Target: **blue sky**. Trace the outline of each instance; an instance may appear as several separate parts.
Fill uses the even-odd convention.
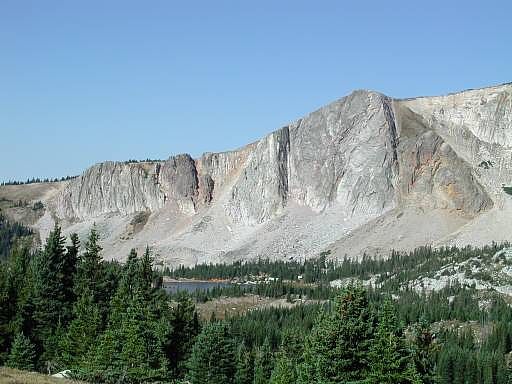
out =
[[[229,150],[246,144],[356,89],[372,89],[397,97],[438,94],[512,81],[512,1],[322,1],[278,0],[238,1],[105,1],[1,0],[0,8],[0,180],[76,175],[95,162],[136,158],[166,158],[170,155],[186,152],[198,157],[202,152]]]

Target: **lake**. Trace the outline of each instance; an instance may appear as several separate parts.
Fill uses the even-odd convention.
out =
[[[172,294],[181,291],[186,291],[190,293],[200,290],[206,291],[215,287],[228,287],[232,285],[231,283],[224,281],[218,281],[220,282],[212,281],[191,281],[186,280],[182,281],[170,281],[164,282],[162,286],[165,291]]]

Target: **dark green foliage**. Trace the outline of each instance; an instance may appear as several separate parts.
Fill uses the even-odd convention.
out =
[[[9,336],[9,330],[10,314],[8,309],[9,301],[8,291],[7,287],[7,283],[8,275],[6,266],[0,262],[0,364],[2,364],[5,359],[5,355],[9,346],[11,342]]]
[[[11,250],[14,246],[17,240],[25,238],[34,234],[31,229],[19,223],[9,221],[0,211],[0,260],[5,259],[9,256]]]
[[[189,370],[188,374],[191,384],[233,384],[236,371],[236,350],[232,335],[227,324],[223,322],[215,322],[206,326],[198,336],[192,350],[188,365]]]
[[[368,362],[370,347],[370,341],[373,335],[373,320],[365,291],[361,287],[351,286],[345,290],[337,300],[333,313],[321,312],[319,318],[305,344],[304,361],[300,368],[299,383],[323,382],[330,383],[357,382],[366,378],[369,372]]]
[[[164,346],[166,355],[169,362],[169,369],[175,376],[182,377],[186,374],[185,362],[188,360],[195,338],[200,332],[199,324],[194,304],[187,295],[180,295],[172,305],[173,309],[167,318],[169,331],[166,336],[166,340]]]
[[[77,234],[75,233],[70,236],[70,240],[71,244],[66,247],[67,251],[63,261],[62,270],[63,275],[62,278],[62,286],[64,297],[64,301],[67,307],[65,311],[70,311],[72,304],[76,299],[75,294],[75,289],[74,282],[76,277],[77,269],[78,256],[80,247],[80,242]]]
[[[434,357],[437,351],[438,347],[434,342],[434,335],[428,322],[423,317],[419,322],[413,326],[413,340],[412,347],[415,367],[417,372],[419,373],[424,384],[432,384],[436,382],[435,371],[435,362]]]
[[[147,296],[151,290],[152,285],[154,280],[153,271],[153,257],[152,259],[150,248],[146,246],[146,249],[140,263],[140,283],[141,287],[140,288],[143,293]]]
[[[102,284],[104,280],[104,267],[101,254],[102,249],[99,243],[99,235],[94,225],[91,230],[85,246],[85,253],[78,258],[77,273],[75,288],[76,293],[79,294],[86,289],[92,293],[95,302],[100,302],[103,296],[102,291]]]
[[[408,289],[403,283],[425,275],[443,265],[478,258],[479,263],[493,262],[493,256],[501,247],[494,244],[480,249],[470,248],[418,249],[408,254],[393,254],[389,260],[363,259],[360,263],[347,260],[338,263],[327,261],[327,253],[315,260],[288,263],[263,261],[178,269],[174,274],[191,277],[214,278],[277,277],[277,281],[246,287],[235,285],[192,295],[201,301],[224,295],[238,296],[248,292],[300,302],[302,298],[335,299],[283,308],[267,308],[236,315],[221,321],[214,319],[201,330],[194,301],[186,294],[167,295],[160,289],[149,247],[140,259],[133,250],[124,265],[103,261],[98,232],[93,227],[81,254],[78,236],[74,235],[66,245],[57,225],[41,251],[32,252],[22,244],[10,247],[8,259],[0,263],[0,364],[9,364],[28,369],[71,369],[76,377],[97,383],[183,382],[187,377],[194,383],[260,384],[337,383],[450,383],[505,384],[510,382],[509,354],[512,348],[512,310],[498,294],[452,284],[439,291],[426,294]],[[364,290],[356,285],[340,291],[329,287],[329,280],[348,277],[366,278],[378,273],[379,288]],[[386,298],[394,293],[394,305]],[[484,309],[479,305],[483,300],[487,303]]]
[[[298,367],[300,367],[302,363],[303,348],[304,342],[302,329],[297,328],[290,328],[283,332],[281,345],[276,355],[275,363],[270,382],[272,384],[293,384],[297,382],[298,376]]]
[[[123,377],[123,382],[132,383],[161,380],[166,379],[166,361],[161,346],[162,342],[159,337],[158,321],[151,317],[140,296],[135,296],[117,323],[110,326],[101,337],[97,346],[92,349],[84,364],[87,373],[85,377],[92,381],[111,382],[111,380],[117,381],[118,377]]]
[[[59,336],[56,332],[58,327],[66,327],[71,318],[72,304],[69,300],[69,292],[73,289],[69,285],[70,279],[66,276],[67,256],[64,245],[65,240],[61,235],[60,227],[55,226],[54,230],[50,232],[43,250],[36,255],[34,266],[34,288],[32,293],[34,306],[33,314],[35,323],[34,338],[38,347],[43,353],[40,359],[43,365],[55,359],[53,346]]]
[[[11,257],[4,263],[0,263],[0,362],[4,360],[7,349],[15,334],[23,330],[16,326],[16,318],[19,314],[18,302],[20,304],[25,293],[26,276],[28,272],[30,260],[30,254],[28,248],[22,246],[11,249]]]
[[[293,384],[297,382],[297,370],[296,366],[293,361],[291,361],[284,357],[279,356],[275,362],[275,366],[270,379],[269,384]]]
[[[87,353],[96,342],[101,332],[102,321],[99,307],[94,301],[93,294],[86,288],[79,297],[73,308],[73,313],[74,317],[69,326],[66,334],[60,341],[59,347],[60,351],[60,362],[65,365],[68,369],[74,369],[78,367],[80,363]]]
[[[304,262],[292,261],[277,261],[263,260],[243,262],[239,261],[229,265],[223,264],[200,264],[190,268],[182,267],[172,271],[168,270],[164,273],[176,278],[183,277],[188,278],[207,279],[214,278],[231,279],[235,278],[243,280],[259,276],[271,276],[280,280],[297,280],[300,275],[304,282],[321,285],[333,280],[354,277],[366,279],[374,275],[381,276],[376,282],[384,282],[383,288],[390,290],[398,289],[400,284],[439,269],[444,265],[451,263],[458,263],[476,257],[489,261],[497,251],[505,247],[509,247],[510,243],[494,244],[480,248],[468,246],[463,248],[451,247],[442,248],[420,247],[410,252],[392,252],[391,257],[387,258],[363,256],[361,260],[354,260],[347,258],[341,261],[327,260],[325,253],[322,257],[308,259]]]
[[[374,337],[371,343],[370,350],[368,354],[369,367],[368,382],[374,384],[404,384],[408,383],[421,384],[420,376],[416,370],[412,353],[408,350],[401,325],[396,317],[393,306],[389,300],[386,300],[381,307],[379,313],[379,318]]]
[[[248,350],[244,342],[242,342],[239,347],[237,351],[236,362],[236,372],[234,380],[234,384],[252,384],[254,376],[254,365],[252,351]]]
[[[269,380],[272,373],[274,361],[269,339],[265,338],[263,345],[256,350],[254,362],[254,379],[253,384],[266,384]]]
[[[35,350],[34,346],[28,338],[23,335],[23,333],[18,333],[15,338],[13,342],[11,348],[6,364],[8,367],[24,370],[34,370]]]
[[[165,345],[169,331],[162,310],[165,306],[165,296],[156,296],[151,292],[143,292],[141,282],[140,263],[135,252],[132,252],[122,271],[119,285],[115,294],[111,301],[108,325],[105,331],[83,360],[80,367],[82,376],[90,381],[97,382],[117,382],[121,377],[124,382],[133,383],[163,380],[167,379],[167,362],[165,354]],[[157,303],[158,297],[164,303]]]

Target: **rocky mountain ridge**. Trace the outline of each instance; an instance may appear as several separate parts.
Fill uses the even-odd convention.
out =
[[[221,153],[207,153],[197,159],[185,154],[170,157],[167,161],[133,163],[107,162],[94,165],[77,178],[54,184],[48,191],[32,194],[31,199],[44,201],[45,213],[32,225],[44,236],[56,220],[69,232],[85,234],[94,222],[102,232],[106,256],[123,259],[131,248],[153,247],[162,262],[170,265],[263,257],[292,259],[312,257],[329,248],[334,257],[359,257],[363,252],[385,254],[391,249],[406,249],[425,244],[478,244],[493,240],[509,240],[506,226],[512,205],[501,185],[512,183],[512,84],[462,92],[444,96],[397,100],[372,91],[356,91],[238,150]],[[0,197],[9,198],[29,186],[0,187]]]

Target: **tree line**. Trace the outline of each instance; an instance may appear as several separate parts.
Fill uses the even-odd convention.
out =
[[[70,180],[75,178],[79,176],[62,176],[64,177],[56,178],[37,178],[31,177],[33,178],[28,178],[25,181],[13,180],[4,181],[0,183],[0,186],[17,185],[23,185],[27,184],[40,183],[57,182]]]
[[[498,244],[494,243],[481,247],[466,246],[461,248],[455,246],[435,248],[428,246],[420,247],[408,252],[402,252],[392,251],[390,257],[384,257],[364,255],[358,260],[349,257],[339,260],[329,258],[330,251],[322,252],[319,257],[307,259],[303,261],[293,260],[289,261],[261,259],[254,261],[236,261],[231,264],[218,263],[214,264],[200,264],[189,267],[179,266],[174,269],[165,268],[162,274],[176,278],[185,278],[208,279],[212,278],[249,280],[257,276],[268,275],[281,280],[298,280],[299,276],[303,282],[312,284],[327,283],[333,280],[357,276],[361,280],[367,280],[375,275],[377,284],[384,283],[394,287],[418,277],[428,275],[449,263],[459,263],[472,258],[478,258],[484,261],[488,261],[500,250],[511,245],[507,242]]]

